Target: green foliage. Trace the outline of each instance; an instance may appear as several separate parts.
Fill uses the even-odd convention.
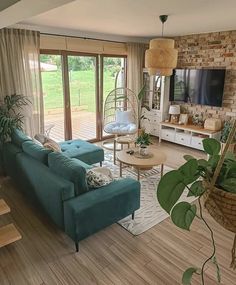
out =
[[[138,98],[140,102],[142,101],[145,95],[146,85],[145,83],[142,88],[140,90],[138,94]]]
[[[230,133],[232,129],[233,124],[232,123],[231,121],[225,121],[223,128],[221,132],[221,137],[220,141],[223,143],[227,143],[226,142]],[[236,137],[235,136],[234,141],[236,141]]]
[[[182,284],[185,285],[191,285],[191,281],[194,273],[196,274],[198,270],[197,268],[191,267],[192,268],[188,268],[184,273],[182,279]]]
[[[202,209],[200,199],[206,190],[205,185],[211,183],[214,173],[220,158],[219,151],[220,153],[220,143],[214,139],[209,138],[203,140],[204,151],[208,154],[208,159],[196,159],[192,156],[186,154],[184,157],[186,161],[183,165],[176,170],[171,171],[165,174],[160,181],[157,190],[157,199],[163,209],[170,214],[173,223],[181,229],[190,230],[191,225],[197,215],[197,210],[196,205],[192,205],[187,202],[178,202],[185,188],[188,196],[193,196],[198,197],[200,209],[200,217],[198,216],[204,223],[211,232],[213,246],[215,247],[214,237],[210,228],[202,214]],[[236,193],[236,158],[232,153],[228,153],[225,158],[219,175],[216,182],[215,186],[227,192]],[[192,275],[197,272],[195,268],[190,268],[184,272],[182,283],[184,284],[190,284]],[[206,263],[212,259],[210,257],[203,265],[201,273],[202,279],[202,284],[204,284],[203,277],[204,270],[203,270]],[[219,280],[219,268],[216,259],[212,260],[217,269],[217,277]]]
[[[30,102],[28,98],[22,95],[15,95],[15,94],[10,96],[6,96],[3,103],[0,107],[0,142],[1,144],[7,141],[9,138],[14,128],[22,129],[23,117],[23,116],[20,111],[21,111],[22,107],[28,105]]]
[[[180,228],[187,230],[189,230],[195,216],[196,216],[196,212],[197,210],[196,205],[191,205],[190,203],[186,202],[180,202],[173,207],[171,214],[171,218],[174,224]]]
[[[207,138],[203,140],[203,146],[206,153],[210,155],[218,155],[221,149],[221,147],[220,143],[216,140],[212,138]]]
[[[141,146],[147,146],[151,144],[151,139],[149,134],[145,133],[145,132],[143,129],[141,133],[137,138],[136,140],[136,144],[137,144]]]
[[[171,210],[176,203],[179,199],[183,192],[185,188],[185,184],[183,183],[184,179],[182,173],[178,171],[180,170],[174,170],[165,174],[161,179],[158,186],[157,195],[158,200],[162,208],[169,214]]]

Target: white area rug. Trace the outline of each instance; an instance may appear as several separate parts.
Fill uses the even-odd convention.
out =
[[[135,218],[133,221],[130,216],[118,222],[124,228],[134,235],[138,235],[146,231],[161,222],[169,216],[161,207],[158,202],[156,195],[157,186],[160,180],[160,167],[156,167],[149,171],[145,171],[141,172],[141,204],[140,209],[135,212]],[[113,165],[113,153],[109,151],[105,150],[105,159],[104,166],[109,167],[113,174],[114,178],[119,178],[119,166],[117,161],[117,165]],[[135,170],[129,167],[122,170],[123,177],[131,177],[137,180],[137,176]],[[186,197],[187,193],[186,190],[181,197],[181,201],[186,201],[191,202],[195,200],[195,197],[188,198]],[[172,168],[165,166],[164,169],[164,174],[171,170],[173,170]]]

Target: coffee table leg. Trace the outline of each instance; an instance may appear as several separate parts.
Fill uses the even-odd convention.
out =
[[[122,163],[120,161],[120,177],[122,177]]]
[[[164,164],[161,164],[161,178],[163,176],[164,166]]]

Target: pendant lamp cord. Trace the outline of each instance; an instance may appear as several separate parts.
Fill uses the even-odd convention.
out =
[[[162,38],[164,34],[164,24],[167,20],[168,19],[168,15],[160,15],[159,18],[162,23]]]

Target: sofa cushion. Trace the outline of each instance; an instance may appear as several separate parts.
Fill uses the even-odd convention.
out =
[[[76,158],[88,164],[93,164],[104,160],[104,151],[102,148],[95,145],[82,140],[77,139],[79,140],[71,140],[60,143],[62,153],[67,156],[71,158]]]
[[[96,167],[91,169],[87,172],[86,177],[88,186],[90,189],[94,189],[102,187],[109,184],[113,181],[113,177],[111,172],[109,168],[105,167]]]
[[[59,144],[55,141],[53,139],[47,138],[46,142],[43,144],[43,147],[47,149],[49,149],[56,152],[61,152],[61,148]]]
[[[18,146],[18,147],[22,147],[22,143],[26,141],[31,141],[31,139],[27,136],[20,130],[18,129],[14,129],[11,135],[11,142]]]
[[[89,190],[87,185],[86,178],[86,170],[91,168],[92,167],[79,160],[74,158],[70,158],[60,153],[56,152],[53,152],[49,154],[48,159],[48,164],[51,171],[64,178],[74,183],[75,195],[80,195],[85,192]]]
[[[43,147],[37,144],[36,144],[32,141],[27,141],[22,144],[23,151],[35,159],[41,162],[46,165],[48,165],[48,154],[52,152],[51,150],[46,149]]]
[[[116,122],[122,124],[127,124],[134,123],[134,118],[133,114],[130,110],[126,111],[124,111],[116,110]]]
[[[104,128],[104,130],[106,133],[113,134],[124,134],[124,135],[128,134],[132,134],[136,133],[138,129],[136,124],[132,123],[127,124],[123,124],[116,122],[110,122],[112,123],[108,123]]]

